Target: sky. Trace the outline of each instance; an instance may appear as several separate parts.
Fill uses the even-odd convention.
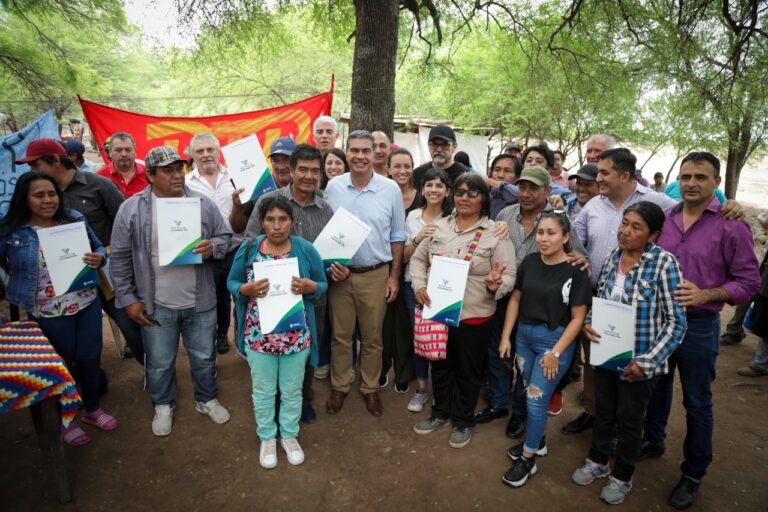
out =
[[[173,0],[124,0],[124,10],[130,23],[141,28],[143,33],[143,39],[150,45],[164,47],[187,47],[192,45],[193,34],[186,33],[183,29],[178,26],[178,14]]]

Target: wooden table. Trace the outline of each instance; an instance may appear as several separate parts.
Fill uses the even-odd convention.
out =
[[[25,408],[30,409],[40,447],[49,452],[59,500],[62,504],[72,500],[71,489],[65,462],[63,443],[61,439],[59,425],[68,426],[75,417],[81,403],[74,381],[64,363],[47,340],[35,322],[11,322],[0,326],[0,415]]]

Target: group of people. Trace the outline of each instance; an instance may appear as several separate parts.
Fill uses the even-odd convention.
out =
[[[370,415],[383,415],[380,389],[388,385],[392,367],[395,392],[406,393],[416,384],[406,409],[417,414],[431,404],[429,416],[412,427],[424,436],[451,424],[448,445],[460,449],[469,443],[477,425],[508,417],[506,435],[522,441],[508,450],[512,465],[501,481],[519,488],[538,472],[537,459],[549,453],[545,435],[548,416],[562,411],[562,389],[582,373],[584,412],[562,429],[568,435],[592,429],[592,443],[585,462],[573,471],[572,480],[581,486],[608,476],[600,498],[616,505],[631,491],[636,461],[664,453],[675,371],[680,375],[687,417],[681,476],[668,501],[679,510],[691,506],[712,459],[712,385],[719,348],[720,312],[725,304],[747,304],[760,291],[761,281],[751,233],[739,204],[714,197],[720,183],[720,162],[712,153],[692,152],[682,160],[677,181],[681,201],[643,185],[634,155],[606,135],[594,135],[586,144],[586,164],[570,176],[564,168],[565,155],[541,144],[522,149],[514,142],[493,159],[487,177],[456,161],[456,133],[445,124],[432,127],[428,140],[431,160],[417,167],[409,151],[394,147],[384,132],[352,131],[343,151],[337,148],[338,129],[334,118],[322,116],[313,123],[313,146],[282,137],[271,144],[268,156],[277,189],[244,204],[220,157],[220,142],[210,132],[193,135],[184,157],[168,145],[151,149],[140,165],[130,133],[114,133],[107,148],[110,164],[88,173],[74,150],[47,138],[31,142],[23,162],[33,170],[19,177],[8,214],[0,221],[0,256],[9,262],[8,300],[24,309],[39,325],[75,375],[83,395],[82,423],[110,431],[119,421],[99,407],[102,308],[118,324],[135,359],[144,366],[154,413],[151,430],[157,437],[171,434],[176,397],[175,361],[180,337],[189,356],[196,410],[220,425],[230,420],[230,412],[217,400],[216,357],[229,351],[229,332],[234,301],[235,344],[250,366],[260,465],[272,469],[278,462],[277,438],[290,464],[302,464],[305,455],[298,441],[300,423],[314,424],[313,381],[330,377],[331,393],[325,405],[327,414],[340,414],[359,373],[359,390]],[[458,325],[447,327],[445,354],[431,360],[414,353],[413,330],[431,299],[427,290],[433,256],[467,260],[469,268]],[[83,256],[84,264],[102,271],[100,285],[55,296],[36,230],[82,220],[86,225],[92,251]],[[192,252],[202,257],[202,264],[160,266],[158,246],[158,199],[199,197],[202,235]],[[291,281],[291,293],[303,297],[304,328],[263,333],[258,302],[270,292],[270,278],[255,278],[254,263],[296,257],[300,273]],[[590,346],[606,342],[592,326],[592,298],[635,306],[634,351],[630,362],[618,371],[590,366]],[[340,207],[370,226],[370,233],[349,263],[326,266],[312,243]],[[76,447],[91,440],[77,421],[61,431],[65,442]],[[475,411],[485,382],[488,386],[487,407]]]

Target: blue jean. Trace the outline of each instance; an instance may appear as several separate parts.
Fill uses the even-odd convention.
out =
[[[552,380],[548,380],[545,376],[539,363],[547,351],[551,350],[556,345],[565,328],[560,326],[553,330],[549,329],[545,324],[534,325],[518,323],[516,342],[516,362],[523,386],[526,391],[526,402],[528,419],[524,450],[533,454],[538,448],[546,427],[548,402],[559,381],[568,369],[573,352],[573,343],[560,355],[557,376]]]
[[[705,317],[687,317],[687,331],[681,343],[669,359],[670,370],[668,374],[660,376],[656,384],[648,407],[644,424],[645,437],[653,442],[662,443],[666,436],[665,431],[672,404],[675,368],[679,372],[683,395],[683,404],[686,410],[686,419],[687,431],[683,447],[684,460],[681,466],[682,473],[694,479],[703,478],[712,459],[713,407],[711,386],[716,376],[716,360],[719,352],[720,318],[719,313]]]
[[[154,315],[160,325],[146,326],[142,327],[145,352],[147,356],[147,382],[152,402],[157,405],[174,405],[176,400],[176,368],[175,364],[180,334],[190,361],[195,401],[206,403],[217,396],[217,386],[215,374],[215,361],[214,338],[216,323],[216,308],[200,313],[196,312],[194,307],[183,309],[171,309],[155,304]]]
[[[764,338],[758,338],[755,356],[751,366],[755,371],[762,372],[768,371],[768,339]]]
[[[103,344],[101,306],[98,296],[93,303],[73,315],[50,318],[29,316],[30,320],[37,322],[43,332],[76,379],[82,392],[83,406],[87,412],[92,412],[99,408],[100,388],[100,360]]]
[[[488,384],[489,384],[488,396],[488,400],[491,406],[501,409],[507,409],[509,401],[509,392],[511,384],[512,373],[508,365],[499,355],[499,346],[509,298],[505,297],[498,301],[496,311],[492,323],[492,329],[488,345],[488,351],[486,367]]]
[[[427,359],[414,353],[414,366],[416,378],[420,381],[427,381],[429,377],[430,360]],[[405,282],[405,295],[406,307],[413,326],[416,302],[415,297],[415,292],[412,287],[411,282]]]
[[[214,282],[216,289],[216,335],[227,335],[228,333],[231,321],[231,296],[227,287],[227,281],[234,258],[237,251],[233,250],[228,253],[224,259],[213,259],[213,272]]]
[[[276,438],[278,430],[275,420],[276,395],[279,387],[280,396],[279,421],[280,435],[282,439],[299,437],[299,423],[302,407],[302,385],[305,374],[305,367],[310,354],[310,349],[287,355],[274,355],[257,352],[246,346],[246,355],[251,369],[252,385],[252,397],[257,427],[256,431],[261,442]]]

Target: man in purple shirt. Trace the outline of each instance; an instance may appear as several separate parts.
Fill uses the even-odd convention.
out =
[[[724,303],[737,304],[748,302],[759,289],[760,280],[751,231],[745,222],[726,219],[721,214],[721,205],[713,195],[720,182],[720,161],[708,152],[693,152],[682,160],[679,177],[684,202],[666,211],[666,220],[657,244],[677,257],[685,280],[675,292],[676,298],[687,310],[687,331],[681,344],[669,359],[670,372],[660,377],[648,407],[644,427],[645,436],[641,450],[641,457],[658,456],[664,453],[665,430],[671,407],[675,367],[679,371],[687,417],[687,432],[684,444],[684,460],[681,466],[682,476],[669,498],[669,504],[678,509],[688,508],[695,500],[700,482],[712,460],[713,410],[711,386],[716,376],[715,365],[719,349],[720,315]]]

